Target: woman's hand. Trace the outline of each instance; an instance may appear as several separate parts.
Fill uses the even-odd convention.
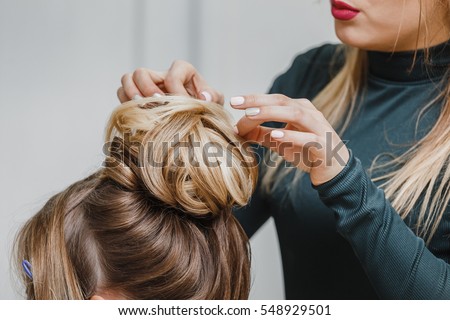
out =
[[[117,92],[117,96],[122,103],[129,100],[133,99],[137,96],[144,97],[149,97],[158,94],[162,95],[167,93],[172,94],[189,96],[208,101],[213,101],[219,104],[223,105],[224,101],[223,95],[210,87],[192,65],[184,61],[175,61],[167,71],[161,72],[150,70],[151,69],[140,68],[133,72],[123,75],[121,81],[122,85]]]
[[[305,99],[291,99],[283,95],[273,94],[269,95],[251,95],[231,98],[231,106],[236,109],[245,109],[246,115],[237,122],[237,130],[244,139],[261,144],[275,151],[299,168],[310,173],[311,182],[315,185],[320,185],[334,178],[344,167],[349,159],[349,152],[345,145],[320,111],[318,111],[310,101]],[[263,122],[274,121],[288,123],[284,129],[276,129],[260,126]]]

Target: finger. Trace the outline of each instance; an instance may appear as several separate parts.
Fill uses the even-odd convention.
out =
[[[297,132],[299,131],[294,131],[283,129],[276,129],[262,126],[258,126],[252,130],[245,135],[239,134],[242,138],[248,141],[254,142],[262,145],[276,151],[280,143],[289,141],[287,139],[279,138],[278,139],[276,134],[273,136],[272,132],[274,131],[279,132],[277,131],[284,132]],[[317,136],[311,133],[304,133],[312,136],[310,137]],[[298,144],[299,148],[303,144]]]
[[[255,94],[251,95],[232,97],[230,100],[230,104],[233,108],[240,109],[257,106],[274,105],[285,106],[290,104],[295,101],[300,101],[302,100],[309,101],[305,99],[297,99],[299,100],[292,99],[284,95],[280,94]]]
[[[287,159],[291,159],[290,158],[289,154],[293,154],[295,150],[300,149],[291,142],[276,141],[275,139],[271,138],[271,132],[275,129],[271,128],[262,126],[258,126],[247,134],[247,135],[242,137],[246,141],[259,144],[269,149],[278,153],[283,156],[286,156]]]
[[[251,107],[255,107],[272,105],[285,106],[296,104],[302,105],[305,108],[313,110],[317,110],[315,106],[307,99],[302,98],[298,99],[292,99],[284,95],[280,94],[254,94],[256,95],[251,95],[234,97],[230,99],[230,104],[233,108],[238,109],[245,109]]]
[[[262,145],[267,146],[267,144],[265,140],[269,139],[270,141],[270,134],[273,129],[273,128],[266,127],[262,126],[256,126],[256,127],[246,133],[245,135],[238,131],[237,134],[243,138],[248,141],[257,143]]]
[[[345,166],[348,162],[349,158],[349,151],[345,146],[341,140],[337,141],[331,146],[333,150],[328,149],[328,144],[333,143],[324,138],[311,133],[277,129],[271,132],[271,138],[279,142],[293,143],[294,147],[289,149],[283,154],[279,153],[289,162],[293,163],[296,167],[303,168],[311,168],[311,181],[315,186],[326,182],[334,178]],[[319,171],[316,169],[313,177],[312,173],[312,169],[322,167]],[[327,155],[328,151],[332,152]]]
[[[308,148],[315,156],[320,157],[323,153],[325,149],[325,145],[323,139],[319,136],[313,133],[288,130],[280,129],[275,129],[270,131],[270,138],[280,143],[284,142],[287,143],[292,143],[295,147],[302,148]]]
[[[195,97],[198,99],[204,100],[210,102],[214,102],[223,105],[224,101],[224,96],[220,93],[210,87],[201,75],[197,73],[195,73],[192,78],[191,82],[193,87],[193,90],[195,90]]]
[[[171,66],[167,73],[167,75],[164,81],[164,84],[168,92],[174,94],[189,96],[195,95],[195,91],[190,94],[186,89],[185,84],[188,84],[192,79],[196,72],[195,68],[190,64],[184,61],[176,60]]]
[[[152,96],[156,93],[161,94],[165,93],[160,89],[156,83],[161,83],[159,78],[155,72],[154,77],[157,79],[154,79],[151,74],[151,71],[143,68],[138,68],[133,74],[132,78],[136,86],[143,95],[144,97],[148,97]]]
[[[279,154],[287,161],[304,170],[310,165],[312,165],[311,161],[312,159],[309,154],[309,152],[321,150],[323,145],[317,142],[319,138],[318,136],[311,133],[307,133],[282,129],[276,129],[260,126],[259,126],[243,137],[247,141],[259,144]],[[277,135],[280,131],[290,133],[284,137],[286,138],[281,138]],[[291,140],[291,133],[296,138]],[[314,159],[319,156],[314,155]]]
[[[299,168],[308,172],[313,168],[317,167],[323,164],[325,145],[323,142],[322,138],[314,134],[302,132],[286,130],[280,130],[276,129],[271,132],[271,138],[277,142],[277,147],[275,151],[294,166]]]
[[[120,87],[117,91],[117,96],[120,102],[122,103],[126,102],[130,100],[126,95],[124,90],[123,87]]]
[[[212,101],[217,103],[223,105],[224,101],[224,96],[220,93],[208,86],[207,82],[203,78],[192,65],[184,61],[175,61],[169,70],[165,81],[165,85],[169,92],[195,97],[195,98],[207,101]]]
[[[269,127],[262,126],[258,126],[252,130],[245,135],[243,135],[238,132],[236,133],[239,135],[245,140],[253,143],[257,143],[275,151],[278,151],[279,144],[284,142],[280,141],[277,141],[272,138],[271,137],[271,132],[274,130],[280,130],[278,129],[271,128]]]
[[[124,90],[124,93],[128,99],[129,100],[131,100],[135,95],[143,96],[143,94],[137,87],[132,77],[132,74],[128,73],[128,74],[123,75],[121,79],[122,86]]]
[[[209,87],[202,87],[202,89],[198,90],[197,91],[196,97],[201,100],[204,100],[210,102],[214,102],[218,104],[223,105],[224,103],[224,95],[221,93]]]
[[[276,131],[276,132],[280,131],[285,132],[298,132],[296,131],[288,130],[284,128],[282,129],[276,129],[268,127],[262,126],[258,126],[244,135],[238,132],[238,133],[244,140],[259,144],[264,146],[274,151],[280,152],[280,146],[282,146],[284,150],[289,143],[290,148],[301,148],[302,144],[296,145],[291,141],[283,139],[277,139],[272,136],[272,132]],[[311,133],[306,133],[312,137],[316,136]]]
[[[310,132],[321,135],[326,131],[331,129],[332,130],[329,124],[318,111],[305,108],[299,105],[294,106],[267,106],[256,108],[255,107],[246,109],[246,115],[239,120],[237,124],[238,131],[243,135],[252,130],[257,126],[265,122],[272,121],[283,122],[287,123],[292,127],[298,130]]]

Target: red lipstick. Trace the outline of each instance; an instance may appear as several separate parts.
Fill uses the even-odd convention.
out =
[[[335,19],[341,20],[345,20],[345,21],[353,19],[360,11],[357,9],[353,7],[342,1],[336,0],[331,0],[332,7],[331,10],[332,14]]]

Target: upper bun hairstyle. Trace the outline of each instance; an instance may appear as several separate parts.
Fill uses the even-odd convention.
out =
[[[133,190],[146,189],[150,195],[165,205],[175,208],[194,216],[212,216],[225,212],[230,212],[233,205],[243,206],[248,202],[253,192],[257,177],[257,164],[247,144],[234,132],[230,116],[220,105],[191,98],[176,96],[164,96],[148,98],[126,102],[113,111],[106,130],[106,157],[104,174],[126,188]]]
[[[166,96],[127,102],[114,110],[106,128],[105,163],[99,170],[55,195],[20,229],[15,243],[16,263],[19,271],[25,259],[31,264],[32,279],[20,272],[28,299],[89,299],[96,295],[111,295],[126,299],[247,299],[250,291],[250,251],[248,238],[232,211],[233,205],[246,205],[255,187],[257,174],[255,159],[248,146],[234,133],[229,115],[219,105],[184,97]]]

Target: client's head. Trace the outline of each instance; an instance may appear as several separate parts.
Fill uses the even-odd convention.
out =
[[[232,206],[247,204],[255,186],[257,171],[251,152],[234,133],[229,116],[220,105],[182,97],[159,97],[127,102],[114,111],[107,126],[105,149],[106,157],[102,168],[84,180],[79,181],[52,197],[38,213],[27,222],[18,235],[16,243],[16,258],[19,266],[26,262],[23,278],[28,299],[89,299],[95,297],[133,299],[244,299],[248,297],[250,282],[249,275],[250,261],[247,237],[232,214]]]

